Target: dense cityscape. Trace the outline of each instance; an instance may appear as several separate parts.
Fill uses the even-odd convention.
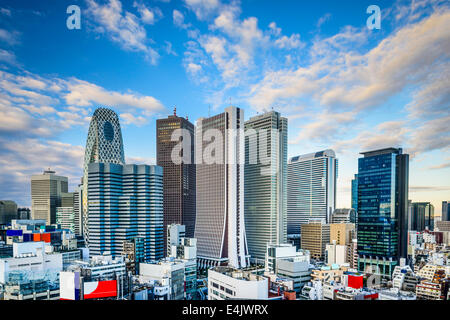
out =
[[[376,315],[383,318],[393,314],[383,306],[393,305],[406,318],[409,312],[437,310],[450,301],[450,2],[445,0],[355,0],[351,1],[245,0],[0,0],[0,303],[2,316],[61,317],[75,316],[81,318],[96,316],[85,308],[93,307],[103,319],[107,312],[125,311],[125,317],[161,317],[171,319],[222,318],[272,318],[321,316],[342,317]]]
[[[31,208],[19,208],[13,200],[0,200],[1,231],[0,283],[2,300],[76,300],[99,299],[137,300],[224,300],[230,299],[291,300],[450,300],[450,201],[442,201],[442,215],[438,218],[431,202],[413,202],[408,199],[409,156],[398,147],[362,151],[352,185],[352,208],[336,208],[336,182],[338,178],[338,157],[332,149],[287,158],[287,120],[275,110],[244,120],[244,110],[230,105],[222,114],[198,119],[195,125],[174,113],[166,118],[157,120],[157,165],[125,163],[123,139],[118,116],[111,108],[97,108],[93,114],[87,135],[82,179],[74,191],[68,191],[68,178],[48,169],[31,177]]]

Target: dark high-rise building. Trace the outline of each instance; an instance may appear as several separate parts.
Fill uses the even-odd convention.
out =
[[[196,213],[196,175],[194,159],[194,125],[186,119],[176,115],[176,108],[174,114],[164,119],[157,119],[157,165],[163,167],[164,203],[164,253],[167,254],[167,227],[173,223],[185,225],[187,237],[193,237],[194,233]],[[186,135],[183,139],[191,140],[181,144],[180,139],[181,135],[173,132],[178,129],[183,130]],[[185,160],[179,162],[172,157],[172,152]],[[190,150],[186,150],[176,147],[182,145]],[[174,133],[174,140],[171,139]]]
[[[427,228],[430,230],[434,230],[434,206],[429,202],[414,202],[410,204],[411,210],[410,216],[411,220],[409,224],[410,225],[409,229],[415,231],[422,232]]]
[[[358,260],[359,270],[372,272],[380,274],[391,275],[394,268],[399,262],[399,258],[407,258],[408,203],[409,154],[403,154],[401,148],[387,148],[363,153],[364,158],[358,158],[358,217],[357,238],[359,259]]]
[[[450,201],[443,201],[442,204],[442,210],[441,221],[450,221]]]
[[[354,210],[358,211],[358,176],[359,175],[355,174],[355,178],[352,180],[351,189],[351,206]]]
[[[11,223],[11,220],[16,219],[17,219],[18,212],[18,208],[16,202],[9,200],[0,200],[0,224],[7,224]]]

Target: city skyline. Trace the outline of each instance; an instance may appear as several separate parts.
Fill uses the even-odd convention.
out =
[[[407,1],[379,2],[382,12],[381,30],[368,30],[366,26],[368,0],[356,4],[323,2],[319,5],[286,2],[283,12],[277,12],[277,3],[262,1],[256,6],[253,2],[188,1],[154,2],[90,0],[52,3],[43,1],[31,7],[23,2],[5,1],[1,4],[0,41],[0,145],[3,151],[0,160],[5,169],[0,176],[2,198],[16,201],[20,207],[31,206],[29,179],[49,167],[69,179],[69,191],[73,191],[81,176],[85,141],[91,114],[96,107],[109,106],[119,113],[123,129],[126,163],[156,164],[156,119],[166,117],[176,104],[179,116],[188,116],[193,124],[197,118],[220,113],[230,104],[243,108],[247,119],[272,108],[289,120],[288,157],[333,148],[339,161],[336,208],[351,207],[351,180],[357,171],[357,160],[360,152],[386,147],[402,147],[410,156],[410,199],[414,202],[432,202],[439,217],[442,201],[448,200],[450,128],[447,97],[448,81],[442,75],[448,74],[448,24],[450,13],[443,1],[421,1],[419,6],[410,8]],[[81,7],[82,30],[68,30],[65,24],[67,7],[70,3]],[[119,30],[133,30],[136,42],[127,41]],[[127,24],[125,17],[128,13],[134,24]],[[111,24],[109,18],[117,18],[118,25]],[[409,80],[403,80],[403,75],[410,75]]]

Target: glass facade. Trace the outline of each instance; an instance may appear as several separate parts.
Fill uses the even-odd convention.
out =
[[[390,275],[399,258],[406,257],[407,210],[407,189],[408,155],[403,155],[401,149],[390,148],[371,152],[365,152],[363,158],[358,159],[358,218],[357,237],[359,261],[359,269],[366,272],[368,266],[372,267],[372,272]]]
[[[359,175],[355,174],[355,178],[352,180],[351,191],[351,204],[353,209],[357,211],[356,212],[358,211],[358,176]]]

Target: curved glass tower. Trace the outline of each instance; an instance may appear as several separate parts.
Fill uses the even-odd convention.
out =
[[[123,165],[125,164],[124,157],[123,143],[120,125],[118,116],[113,110],[106,108],[98,108],[95,111],[91,120],[85,149],[83,183],[83,233],[86,244],[89,243],[88,216],[88,191],[87,187],[88,183],[88,165],[91,163],[113,163]]]

